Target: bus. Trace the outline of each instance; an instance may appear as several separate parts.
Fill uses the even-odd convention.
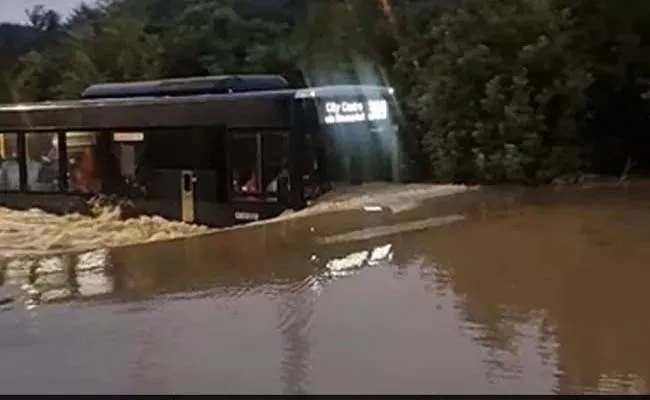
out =
[[[356,183],[399,179],[400,150],[393,92],[389,86],[352,85],[294,88],[280,75],[241,75],[179,78],[154,81],[94,84],[75,100],[0,105],[0,206],[18,209],[40,208],[52,213],[88,212],[90,199],[99,195],[116,199],[128,199],[124,216],[159,215],[168,219],[219,227],[274,217],[290,209],[299,211],[338,182]]]

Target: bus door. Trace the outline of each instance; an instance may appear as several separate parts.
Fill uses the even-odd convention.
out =
[[[149,161],[153,170],[151,178],[147,180],[151,189],[148,196],[152,200],[166,202],[167,206],[164,216],[190,223],[212,223],[217,217],[219,205],[227,199],[227,186],[224,157],[223,136],[218,128],[212,129],[191,129],[162,132],[153,132],[148,137],[147,153]]]
[[[230,136],[230,154],[231,175],[230,179],[232,199],[235,204],[235,219],[241,221],[259,220],[261,211],[265,205],[274,204],[281,205],[285,203],[289,186],[288,155],[288,132],[277,131],[255,132],[244,132],[232,132]]]
[[[212,224],[218,222],[221,213],[220,208],[223,203],[227,202],[228,196],[228,185],[226,168],[225,145],[225,136],[221,128],[207,128],[194,130],[190,135],[185,135],[189,143],[186,151],[191,160],[187,160],[186,166],[181,170],[179,178],[180,194],[181,217],[184,222],[191,223],[205,223]]]

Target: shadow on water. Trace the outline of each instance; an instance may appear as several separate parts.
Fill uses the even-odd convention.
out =
[[[650,189],[642,187],[629,189],[549,190],[492,189],[438,199],[401,214],[352,212],[325,215],[184,240],[44,259],[14,260],[3,266],[4,292],[0,320],[8,333],[0,342],[0,348],[18,365],[45,352],[50,357],[65,353],[65,368],[30,367],[29,374],[0,366],[0,384],[6,392],[99,393],[147,392],[228,393],[603,393],[646,393],[650,371],[650,318],[644,311],[650,297],[646,288],[650,278]],[[321,238],[359,229],[460,213],[467,219],[448,226],[323,245]],[[19,335],[25,303],[39,332]]]

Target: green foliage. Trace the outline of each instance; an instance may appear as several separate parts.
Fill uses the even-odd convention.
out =
[[[572,60],[565,32],[571,23],[569,15],[538,7],[525,1],[491,1],[473,5],[443,15],[431,30],[431,47],[417,77],[414,93],[418,118],[426,131],[423,142],[436,178],[447,181],[476,179],[487,182],[543,180],[578,169],[581,163],[577,131],[577,115],[583,104],[583,93],[592,79],[584,66]]]
[[[357,83],[390,84],[396,87],[404,119],[403,138],[412,141],[412,159],[421,160],[431,177],[439,181],[539,183],[589,170],[615,171],[632,159],[637,165],[650,160],[648,109],[643,99],[650,72],[650,2],[634,0],[399,0],[344,0],[322,1],[290,0],[102,0],[91,5],[80,5],[67,20],[40,6],[28,11],[29,26],[0,25],[0,97],[4,102],[76,97],[87,85],[101,81],[121,81],[207,74],[238,73],[280,73],[311,84]]]
[[[442,14],[412,32],[396,54],[396,68],[407,108],[412,112],[413,128],[421,132],[422,148],[428,159],[428,165],[434,178],[441,181],[518,182],[536,183],[593,169],[596,163],[595,156],[598,151],[611,161],[616,157],[610,146],[612,136],[625,141],[621,126],[611,126],[604,139],[595,137],[595,129],[606,113],[611,118],[613,96],[630,86],[628,80],[646,76],[650,62],[644,44],[649,39],[647,24],[650,8],[638,2],[589,2],[517,0],[470,0]],[[620,173],[620,158],[631,156],[629,140],[626,150],[619,150],[618,161],[608,164],[608,169]],[[639,100],[640,91],[629,90],[617,102]],[[645,132],[640,128],[636,139],[638,144],[650,145],[646,123]],[[636,114],[637,119],[647,121],[646,109]],[[630,115],[619,119],[620,124],[630,123]]]
[[[269,71],[278,71],[288,65],[286,51],[277,40],[288,35],[288,27],[281,23],[256,19],[244,19],[231,7],[215,1],[190,1],[178,18],[173,28],[168,30],[163,36],[164,46],[163,58],[165,74],[176,76],[201,74],[254,73]]]

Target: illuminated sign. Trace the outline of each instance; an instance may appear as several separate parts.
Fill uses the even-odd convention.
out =
[[[383,121],[388,119],[388,101],[381,99],[377,100],[359,101],[329,101],[325,103],[323,122],[328,125],[335,124],[354,123],[372,121]]]
[[[113,134],[113,138],[115,142],[140,142],[144,140],[144,134],[140,132],[121,132],[119,133],[115,133]]]

